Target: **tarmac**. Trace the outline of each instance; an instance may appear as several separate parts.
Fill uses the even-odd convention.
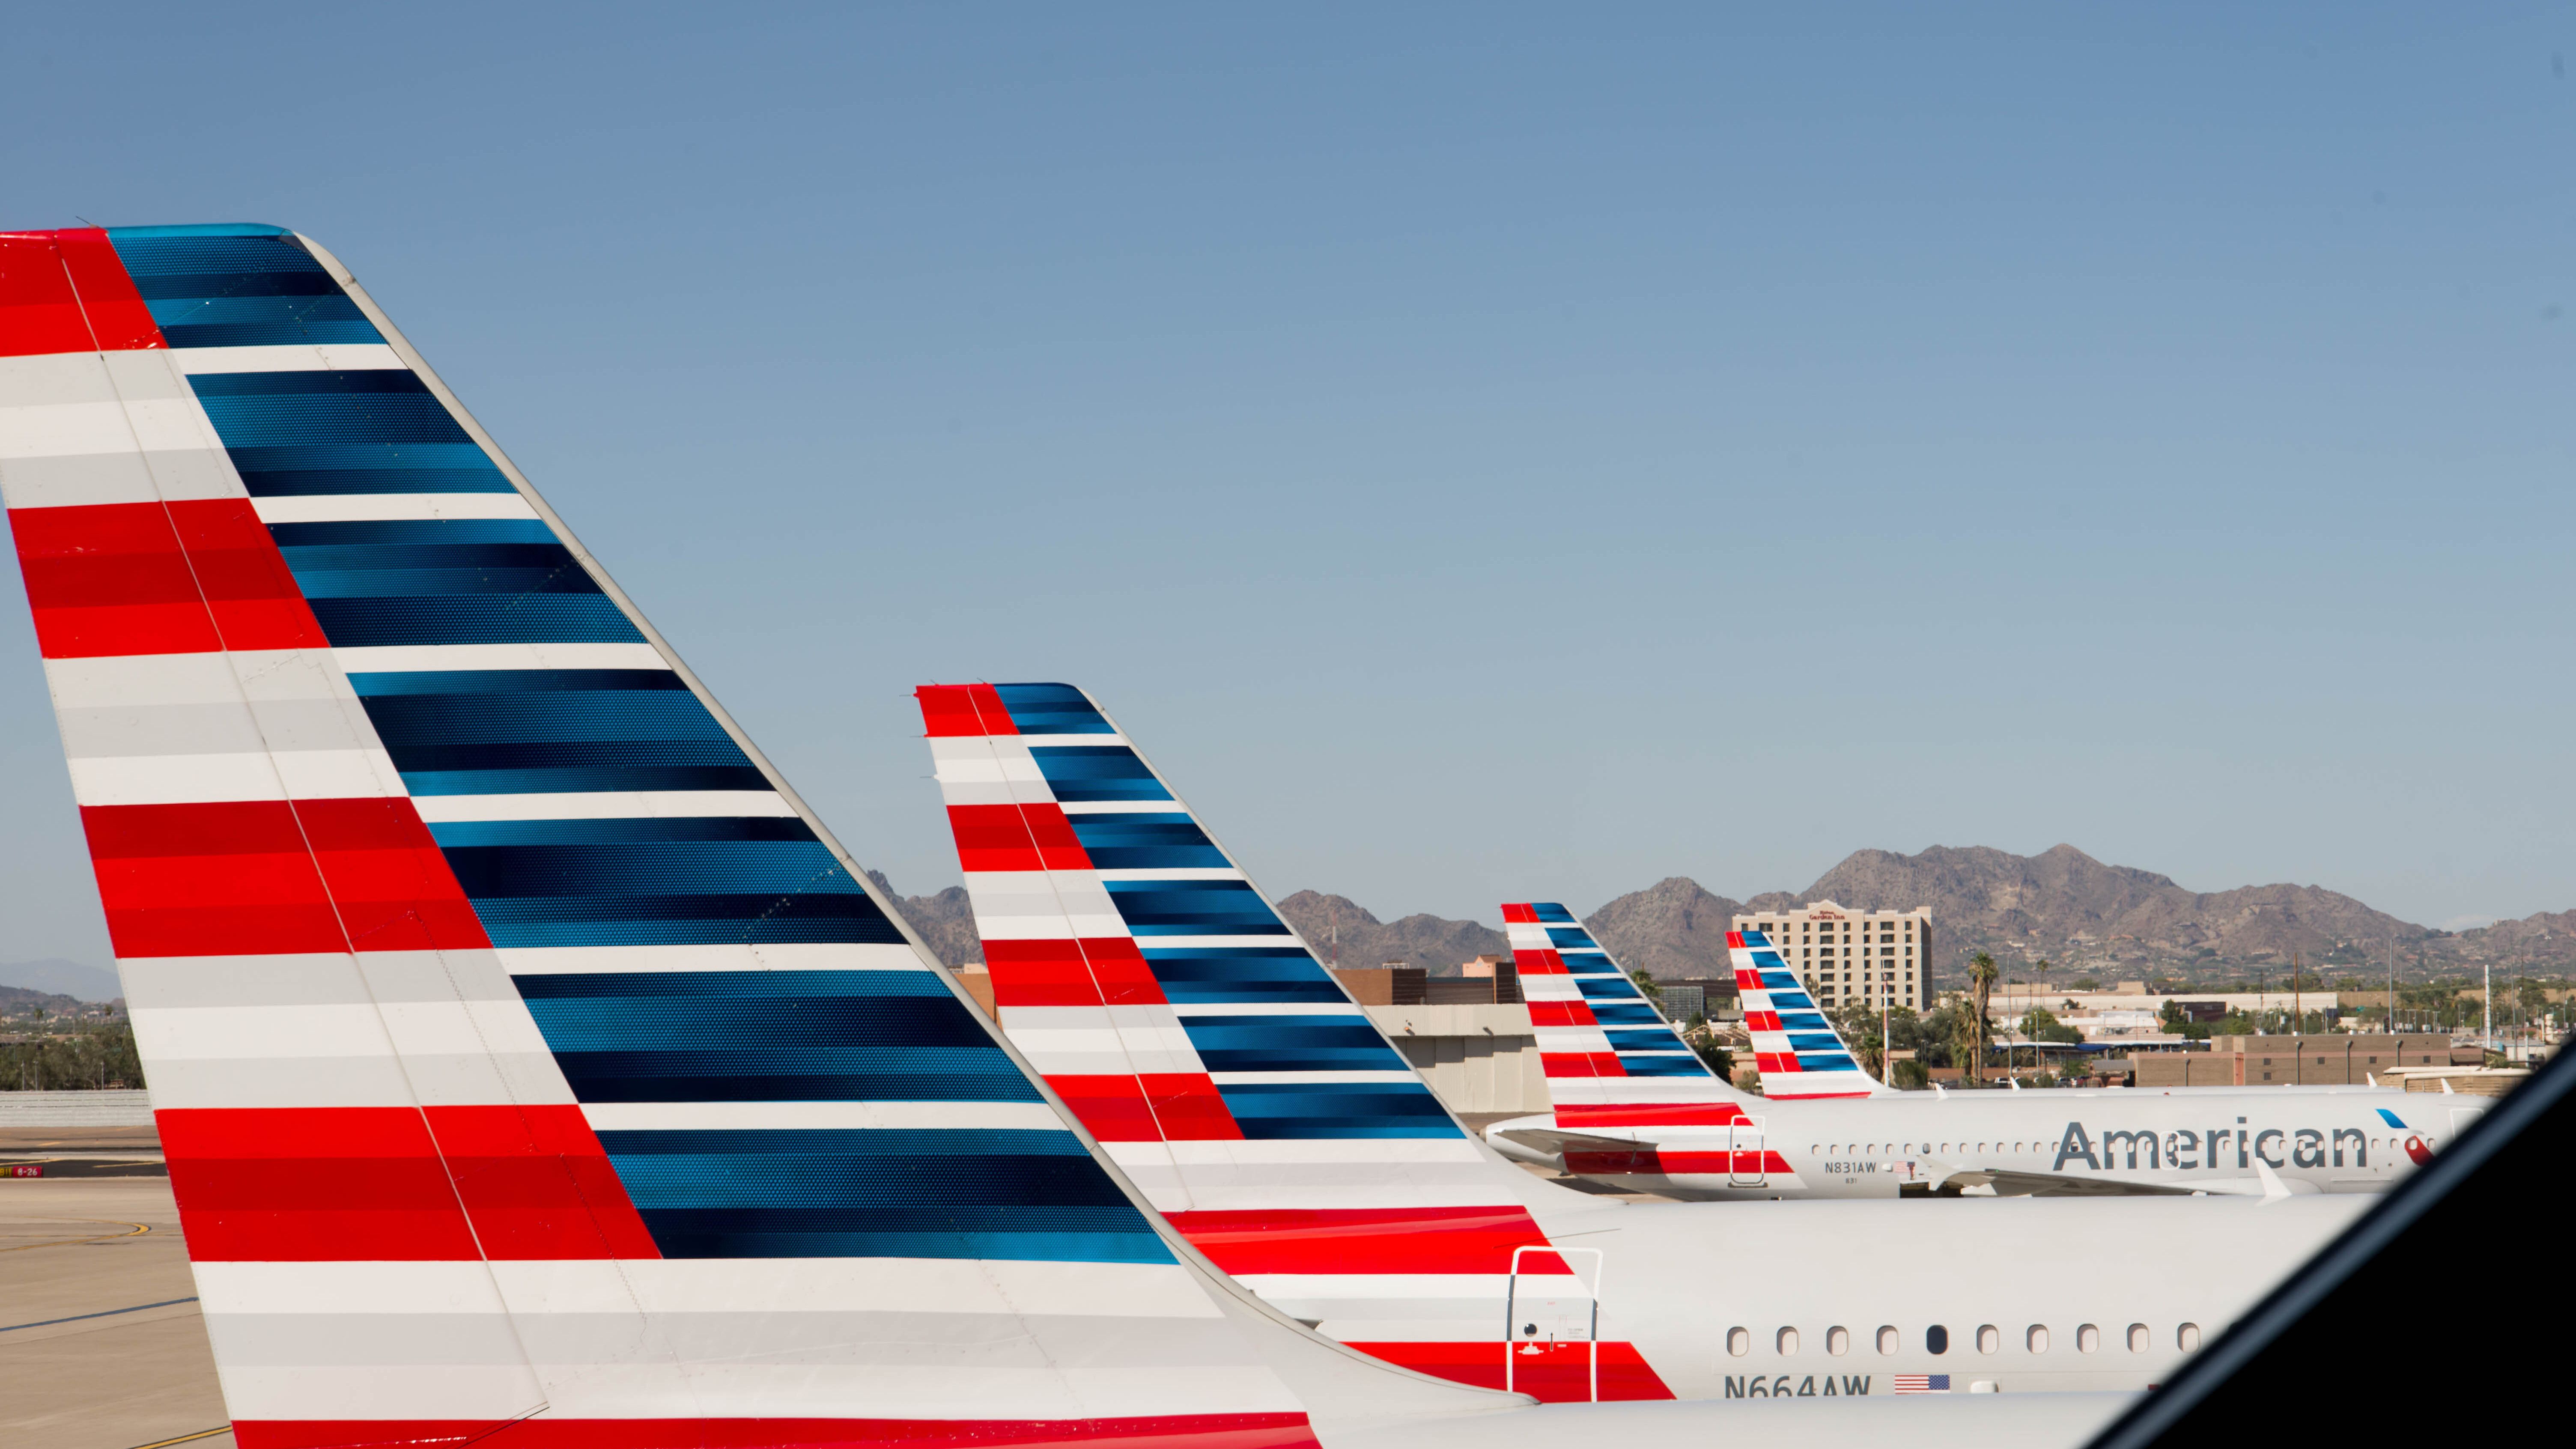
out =
[[[0,1176],[0,1445],[71,1449],[134,1449],[162,1445],[229,1449],[233,1445],[167,1176],[157,1174],[159,1154],[152,1128],[19,1129],[0,1133],[0,1163],[42,1162],[47,1175],[37,1180]]]

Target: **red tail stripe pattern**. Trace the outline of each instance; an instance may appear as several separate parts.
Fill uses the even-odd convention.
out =
[[[1333,1209],[1171,1212],[1166,1216],[1228,1274],[1503,1274],[1510,1271],[1513,1249],[1545,1245],[1548,1239],[1527,1211],[1516,1207]],[[1568,1271],[1554,1254],[1529,1254],[1521,1261],[1524,1274],[1563,1274]]]
[[[327,647],[327,642],[269,534],[247,498],[11,509],[10,519],[44,657],[62,658]]]
[[[484,931],[410,800],[400,797],[85,807],[81,811],[115,949],[120,957],[259,955],[489,948]]]
[[[429,1261],[648,1258],[660,1256],[577,1104],[522,1106],[174,1109],[156,1113],[191,1255],[197,1261]]]
[[[167,346],[103,230],[85,228],[33,233],[0,233],[0,356],[31,356],[75,352],[156,349]]]
[[[1243,1135],[1210,1077],[1204,1073],[1055,1074],[1047,1080],[1096,1138],[1103,1142],[1242,1140]]]
[[[1132,938],[1118,938],[995,940],[983,942],[988,968],[992,974],[997,1006],[1010,1007],[1164,1004],[1165,996]]]
[[[1017,729],[996,691],[988,684],[951,686],[922,686],[916,691],[929,737],[1016,736]]]

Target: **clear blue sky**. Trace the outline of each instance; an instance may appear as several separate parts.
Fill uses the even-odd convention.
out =
[[[1729,894],[1802,886],[1855,847],[2074,845],[2208,890],[2279,880],[2329,885],[2423,923],[2576,906],[2570,635],[2576,631],[2576,16],[2563,6],[1839,9],[1831,20],[1713,16],[1705,7],[885,7],[815,12],[494,7],[42,7],[13,16],[0,58],[0,225],[261,220],[302,228],[341,255],[847,842],[909,892],[957,879],[908,690],[922,680],[1071,679],[1095,690],[1271,891],[1329,888],[1380,911],[1482,916],[1530,894],[1590,906],[1673,873]],[[108,959],[25,614],[13,580],[0,615],[0,958]]]

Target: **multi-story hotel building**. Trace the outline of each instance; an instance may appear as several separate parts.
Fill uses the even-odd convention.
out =
[[[1765,933],[1819,1004],[1830,1010],[1859,1000],[1929,1010],[1933,997],[1930,974],[1932,931],[1928,907],[1905,912],[1849,910],[1827,899],[1788,910],[1743,913],[1734,917],[1735,930],[1756,929]]]

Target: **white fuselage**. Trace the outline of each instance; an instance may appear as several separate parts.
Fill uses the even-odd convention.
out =
[[[2002,1191],[2032,1191],[2034,1178],[2056,1179],[2035,1190],[2066,1192],[2141,1190],[2260,1194],[2265,1166],[2296,1192],[2377,1193],[2413,1168],[2456,1131],[2453,1101],[2383,1089],[2263,1089],[1988,1091],[1809,1101],[1743,1100],[1750,1121],[1732,1126],[1585,1127],[1585,1137],[1635,1141],[1641,1150],[1631,1157],[1604,1150],[1551,1151],[1514,1139],[1513,1130],[1554,1126],[1546,1115],[1496,1123],[1486,1137],[1503,1154],[1624,1188],[1701,1200],[1897,1196],[1902,1188],[1999,1176]]]
[[[1593,1224],[1547,1221],[1550,1239],[1565,1247],[1601,1249],[1601,1335],[1628,1338],[1681,1398],[1825,1397],[1888,1395],[1896,1375],[1950,1375],[1958,1392],[1985,1381],[2004,1391],[2137,1389],[2166,1380],[2183,1357],[2221,1330],[2370,1206],[2363,1199],[2304,1196],[2267,1200],[2174,1198],[1945,1200],[1905,1205],[1827,1202],[1731,1205],[1722,1228],[1686,1203],[1600,1210]]]
[[[1891,1393],[1896,1375],[1954,1374],[1959,1392],[1984,1379],[2012,1389],[2128,1390],[2150,1386],[2371,1205],[2356,1196],[1950,1199],[1913,1202],[1590,1203],[1553,1191],[1533,1200],[1533,1216],[1566,1265],[1534,1259],[1522,1277],[1423,1274],[1393,1293],[1388,1278],[1243,1281],[1278,1309],[1362,1349],[1414,1340],[1487,1345],[1525,1372],[1556,1375],[1549,1398],[1582,1397],[1566,1353],[1601,1351],[1603,1397],[1638,1397],[1638,1362],[1678,1398],[1867,1397]],[[1513,1356],[1502,1343],[1507,1325],[1524,1356]]]

